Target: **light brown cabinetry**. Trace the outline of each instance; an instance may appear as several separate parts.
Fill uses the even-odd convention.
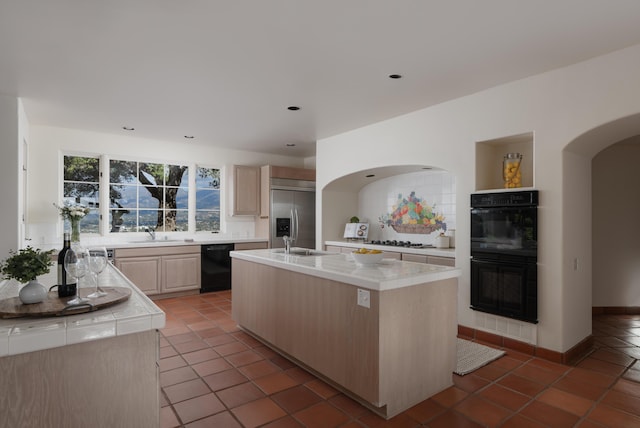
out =
[[[15,355],[0,357],[0,371],[3,375],[0,393],[0,406],[2,410],[1,427],[160,427],[159,371],[158,366],[159,333],[153,330],[112,337]]]
[[[260,167],[234,165],[233,201],[233,206],[232,215],[260,215],[261,203],[260,199],[261,189],[260,185],[261,181],[261,172]]]
[[[116,249],[115,256],[115,265],[121,271],[139,288],[148,295],[195,290],[200,289],[201,279],[201,265],[200,246],[194,245],[192,246],[173,246],[150,248],[138,248]]]

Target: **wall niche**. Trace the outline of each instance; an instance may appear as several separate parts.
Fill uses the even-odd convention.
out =
[[[476,142],[476,191],[504,189],[503,166],[504,156],[508,153],[519,153],[523,156],[520,167],[521,175],[521,188],[530,188],[534,187],[534,167],[533,148],[534,136],[533,132],[494,139]],[[516,189],[506,189],[509,190],[518,190]]]

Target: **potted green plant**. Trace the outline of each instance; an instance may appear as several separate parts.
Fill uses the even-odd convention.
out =
[[[19,292],[19,299],[25,304],[38,303],[43,301],[47,295],[47,289],[35,279],[39,276],[48,273],[52,264],[51,257],[55,250],[45,251],[28,246],[18,251],[10,250],[10,256],[0,264],[0,273],[2,273],[4,279],[14,279],[21,283],[27,283]]]

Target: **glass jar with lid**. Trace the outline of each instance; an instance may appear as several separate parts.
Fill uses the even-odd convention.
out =
[[[518,153],[508,153],[504,155],[503,164],[503,172],[504,188],[518,188],[522,186],[521,166],[522,158],[522,154]]]

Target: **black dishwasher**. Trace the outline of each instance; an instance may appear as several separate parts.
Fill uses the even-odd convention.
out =
[[[210,244],[201,246],[201,293],[231,289],[231,264],[230,251],[234,251],[234,243],[229,244]]]

